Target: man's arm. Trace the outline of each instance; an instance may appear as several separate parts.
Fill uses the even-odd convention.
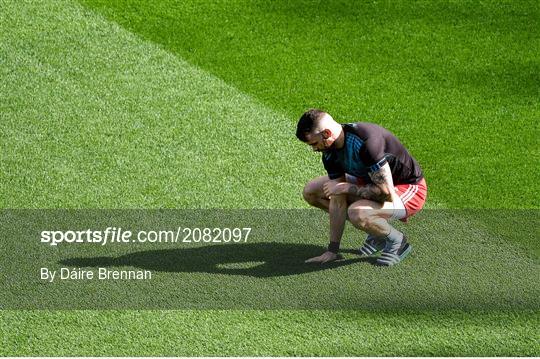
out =
[[[357,199],[366,199],[380,203],[389,202],[395,202],[397,195],[395,191],[391,171],[389,165],[386,163],[377,170],[369,173],[373,183],[368,185],[360,186],[345,182],[345,178],[328,182],[325,186],[324,192],[327,197],[338,194],[346,194]]]
[[[370,184],[363,186],[359,186],[351,184],[348,191],[348,194],[359,199],[366,199],[377,202],[382,203],[388,201],[392,201],[391,195],[385,192],[383,188],[376,184]]]
[[[392,201],[392,195],[394,188],[391,170],[388,163],[385,163],[379,170],[369,173],[369,175],[374,184],[377,185],[386,196],[386,201]]]
[[[341,178],[327,182],[324,186],[324,193],[330,199],[329,206],[330,232],[330,243],[327,251],[320,256],[308,259],[305,263],[326,263],[338,259],[338,255],[337,253],[344,230],[347,216],[347,193],[335,194],[334,192],[337,186],[345,182],[345,177],[341,177]]]
[[[403,205],[398,196],[395,190],[393,182],[391,170],[389,165],[390,164],[386,163],[377,170],[369,173],[370,176],[374,184],[380,191],[380,200],[383,200],[379,203],[390,202],[394,203],[394,208],[402,208]]]
[[[359,188],[357,191],[358,197],[382,203],[395,201],[394,197],[395,193],[391,170],[384,151],[386,146],[385,140],[381,133],[376,132],[370,133],[359,153],[360,157],[365,164],[370,164],[369,175],[374,185],[369,185]]]

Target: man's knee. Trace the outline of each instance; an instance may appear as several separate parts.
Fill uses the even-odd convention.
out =
[[[312,204],[316,202],[321,195],[320,190],[316,184],[312,182],[310,182],[304,187],[303,192],[303,197],[308,203]]]
[[[348,209],[348,217],[351,223],[356,226],[362,228],[369,228],[375,218],[373,214],[373,209],[364,208],[360,207],[354,207],[350,206]]]

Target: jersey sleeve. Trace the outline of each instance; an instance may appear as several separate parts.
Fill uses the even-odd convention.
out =
[[[375,172],[379,170],[383,165],[387,163],[385,152],[385,144],[384,140],[382,136],[372,136],[366,140],[360,151],[360,157],[365,165],[367,166],[369,172]]]
[[[337,179],[345,175],[345,173],[341,167],[331,158],[331,156],[326,153],[323,153],[322,160],[324,167],[328,174],[328,177],[333,180],[333,179]]]

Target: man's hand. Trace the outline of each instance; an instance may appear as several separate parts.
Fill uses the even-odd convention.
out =
[[[335,253],[328,251],[326,251],[326,252],[319,256],[311,258],[306,260],[305,263],[319,263],[321,264],[337,260],[342,258],[341,256]]]
[[[323,185],[323,189],[324,195],[328,198],[335,195],[347,194],[351,188],[351,184],[346,182],[328,181]]]

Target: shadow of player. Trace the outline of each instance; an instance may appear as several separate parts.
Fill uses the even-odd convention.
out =
[[[64,259],[59,262],[64,265],[78,267],[113,267],[128,266],[155,271],[166,272],[209,273],[231,275],[239,275],[263,278],[270,277],[288,276],[336,268],[359,262],[375,263],[373,258],[355,258],[343,259],[325,264],[306,264],[303,260],[321,254],[323,249],[319,246],[306,244],[274,243],[260,242],[262,243],[223,244],[200,247],[140,251],[116,257],[79,257]]]

